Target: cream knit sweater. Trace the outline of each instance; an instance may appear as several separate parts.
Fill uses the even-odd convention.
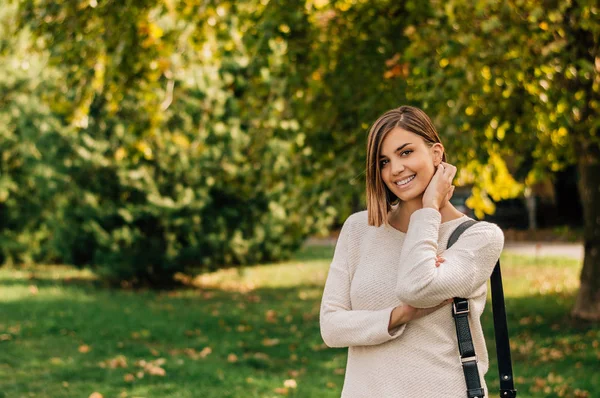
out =
[[[486,301],[487,283],[504,246],[504,234],[497,225],[482,221],[467,229],[449,250],[445,250],[450,235],[457,226],[470,218],[466,216],[443,223],[439,212],[431,208],[416,210],[411,216],[407,232],[403,233],[388,225],[377,227],[367,225],[367,211],[355,213],[348,218],[342,227],[324,289],[320,312],[321,336],[328,347],[349,347],[342,397],[347,398],[413,398],[466,397],[466,386],[460,361],[454,322],[449,304],[426,316],[399,326],[389,334],[388,329],[391,312],[399,303],[421,308],[432,307],[451,297],[465,297],[470,299],[470,325],[477,355],[480,377],[487,396],[487,388],[483,376],[487,372],[489,362],[480,320]],[[435,255],[441,255],[446,261],[436,268]]]

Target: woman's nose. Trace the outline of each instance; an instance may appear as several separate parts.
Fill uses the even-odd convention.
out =
[[[392,162],[392,173],[393,175],[397,175],[401,173],[404,169],[402,162],[398,161],[394,161],[396,162]]]

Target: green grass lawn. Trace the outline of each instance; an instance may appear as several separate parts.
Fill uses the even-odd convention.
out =
[[[282,397],[340,397],[347,349],[330,349],[323,345],[319,331],[319,308],[322,291],[333,247],[304,248],[292,262],[249,268],[243,271],[225,270],[199,277],[194,281],[200,288],[165,292],[112,290],[101,287],[90,273],[65,267],[39,267],[23,269],[0,269],[0,397],[88,397],[96,392],[95,397]],[[575,260],[551,258],[538,259],[504,255],[502,260],[515,372],[520,397],[600,397],[600,333],[598,325],[576,325],[569,319],[568,313],[573,303],[581,264]],[[498,383],[496,363],[493,358],[487,381],[494,397]],[[493,338],[491,305],[482,318],[487,336]],[[488,343],[491,358],[496,355],[492,339]]]

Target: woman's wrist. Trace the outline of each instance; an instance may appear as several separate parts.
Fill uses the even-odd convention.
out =
[[[399,305],[393,309],[390,316],[390,320],[388,328],[388,330],[391,330],[407,322],[406,317],[405,307],[403,305]]]
[[[432,208],[439,212],[439,206],[438,206],[434,203],[430,202],[426,203],[423,203],[423,208]]]

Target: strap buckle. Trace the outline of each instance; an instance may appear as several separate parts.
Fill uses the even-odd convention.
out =
[[[453,314],[456,315],[466,314],[470,312],[468,300],[463,301],[459,302],[459,308],[457,308],[456,302],[453,302]]]
[[[462,358],[464,357],[460,357],[460,360],[462,364],[466,363],[467,362],[475,361],[475,363],[478,363],[478,356],[476,355],[474,356],[468,357]]]
[[[500,396],[503,398],[516,398],[517,396],[517,390],[515,389],[500,389]]]

